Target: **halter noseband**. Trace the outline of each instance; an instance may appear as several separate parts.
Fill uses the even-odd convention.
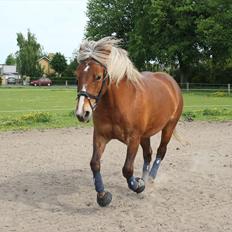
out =
[[[86,97],[88,99],[90,106],[93,111],[96,109],[97,105],[97,104],[101,98],[103,94],[103,89],[106,83],[109,78],[109,75],[107,71],[107,67],[98,61],[96,59],[92,58],[97,64],[99,64],[104,67],[104,72],[103,79],[102,83],[101,88],[97,96],[91,94],[86,91],[80,91],[77,95],[77,99],[78,99],[82,96]],[[94,99],[95,100],[95,104],[93,105],[92,106],[91,99]]]

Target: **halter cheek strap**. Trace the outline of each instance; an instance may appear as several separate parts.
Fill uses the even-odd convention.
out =
[[[97,104],[101,98],[103,94],[103,89],[106,84],[108,79],[109,79],[109,74],[108,74],[106,66],[102,64],[93,58],[92,58],[94,61],[104,67],[104,77],[102,83],[101,88],[97,96],[91,94],[86,91],[80,91],[77,96],[77,100],[78,98],[79,100],[80,96],[83,96],[87,98],[89,102],[90,106],[93,111],[96,109],[97,105]],[[92,106],[91,99],[94,99],[95,100],[95,104],[93,105]]]
[[[109,77],[109,75],[107,72],[102,82],[101,88],[97,96],[91,94],[86,91],[80,91],[77,96],[78,100],[80,97],[81,96],[83,96],[87,98],[89,102],[90,106],[93,111],[96,109],[97,105],[97,104],[101,98],[103,94],[103,89],[106,84],[107,81]],[[92,106],[91,99],[94,99],[95,100],[95,104],[93,105]]]

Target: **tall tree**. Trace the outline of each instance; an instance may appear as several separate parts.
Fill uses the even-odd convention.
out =
[[[166,67],[173,69],[178,69],[181,82],[186,81],[191,75],[192,70],[194,67],[199,65],[199,63],[203,58],[203,43],[202,38],[197,29],[198,23],[209,16],[209,12],[204,1],[197,0],[193,1],[189,0],[154,0],[156,1],[148,0],[144,6],[144,17],[137,17],[138,19],[135,24],[135,28],[131,36],[132,40],[129,46],[131,53],[134,58],[135,62],[140,58],[141,60],[141,52],[139,53],[138,45],[143,46],[144,54],[147,54],[144,58],[145,63],[152,60]]]
[[[87,14],[89,21],[86,30],[86,36],[95,39],[99,39],[105,36],[110,36],[113,32],[119,38],[124,40],[124,47],[128,50],[131,57],[134,62],[139,69],[149,69],[149,64],[154,63],[159,67],[166,68],[174,70],[181,82],[190,81],[193,76],[201,74],[202,68],[208,76],[208,70],[215,71],[212,67],[225,67],[227,62],[231,63],[232,51],[232,4],[231,0],[164,0],[127,0],[89,0]]]
[[[232,52],[232,2],[229,0],[206,0],[205,5],[207,6],[208,16],[206,18],[199,20],[197,27],[197,33],[201,36],[201,40],[203,45],[202,53],[204,54],[204,59],[210,70],[210,80],[211,82],[215,81],[216,75],[218,71],[224,69],[231,64]],[[232,81],[232,74],[231,79]]]
[[[86,30],[86,37],[97,40],[103,37],[108,36],[114,35],[118,38],[123,39],[124,45],[126,47],[128,43],[129,37],[129,33],[133,30],[134,24],[134,3],[133,5],[134,0],[89,0],[87,7],[87,15],[89,19]]]
[[[56,53],[53,57],[50,63],[53,69],[61,76],[64,72],[66,70],[67,64],[65,57],[60,53]]]
[[[19,48],[19,50],[16,54],[17,58],[17,67],[20,73],[23,75],[31,76],[32,77],[41,75],[39,66],[38,62],[37,62],[42,53],[40,44],[37,41],[35,35],[30,32],[30,30],[28,30],[26,39],[22,33],[17,33],[17,44]]]
[[[133,10],[134,8],[133,15],[133,29],[129,32],[129,36],[128,45],[127,45],[130,55],[132,58],[137,68],[141,70],[146,69],[146,65],[150,60],[154,60],[155,58],[153,53],[151,49],[151,47],[153,43],[153,38],[151,38],[153,30],[152,31],[152,26],[150,17],[149,12],[151,5],[152,0],[144,0],[142,5],[140,0],[134,0],[133,3]]]
[[[189,68],[188,66],[198,60],[199,52],[197,48],[198,45],[195,30],[196,28],[195,21],[198,16],[197,10],[195,6],[197,1],[183,0],[176,1],[174,0],[144,0],[142,4],[140,0],[102,0],[89,0],[87,15],[89,18],[89,22],[87,26],[87,31],[86,35],[96,39],[115,33],[118,37],[123,39],[125,43],[124,47],[128,49],[131,56],[137,67],[144,70],[147,65],[151,61],[167,66],[174,66],[179,65],[183,78]]]
[[[15,65],[16,63],[16,59],[13,54],[9,54],[6,59],[5,64],[8,65]]]
[[[71,61],[69,65],[68,64],[64,73],[65,77],[66,76],[72,77],[77,75],[76,74],[75,72],[78,64],[77,61],[76,57],[72,60]]]

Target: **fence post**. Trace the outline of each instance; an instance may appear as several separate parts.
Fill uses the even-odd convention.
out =
[[[228,84],[228,94],[230,97],[231,88],[230,84]]]
[[[66,79],[65,84],[66,88],[68,85],[68,81]]]
[[[186,90],[189,91],[189,82],[187,82],[186,85]]]

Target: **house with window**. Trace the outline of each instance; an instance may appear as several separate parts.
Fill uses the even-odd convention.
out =
[[[54,55],[53,53],[50,53],[46,56],[44,56],[39,59],[38,62],[43,71],[44,74],[48,76],[55,74],[55,70],[53,69],[52,68],[50,64],[50,62],[52,59]]]

